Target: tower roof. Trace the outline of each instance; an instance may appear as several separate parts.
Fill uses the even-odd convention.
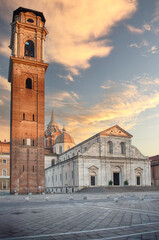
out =
[[[51,119],[48,125],[47,126],[47,130],[46,128],[45,134],[46,136],[50,136],[55,135],[56,132],[60,132],[61,133],[60,129],[59,128],[57,123],[55,122],[54,111],[52,111],[51,118]]]
[[[23,13],[27,12],[31,12],[35,14],[36,16],[40,16],[42,21],[45,23],[45,21],[46,21],[44,16],[42,12],[36,11],[34,10],[21,7],[17,8],[14,12],[13,10],[13,22],[14,20],[16,15],[19,15],[20,12],[25,12]]]
[[[51,120],[50,122],[53,124],[51,125],[56,124],[54,116],[54,111],[52,111]]]

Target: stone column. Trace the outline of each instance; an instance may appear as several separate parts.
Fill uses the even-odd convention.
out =
[[[17,57],[17,30],[15,29],[14,42],[14,56]]]
[[[44,61],[44,38],[43,36],[41,43],[41,59],[43,63]]]

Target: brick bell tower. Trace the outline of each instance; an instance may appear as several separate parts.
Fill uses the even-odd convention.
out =
[[[44,107],[45,85],[45,73],[49,64],[44,63],[44,42],[45,38],[48,33],[47,29],[45,27],[45,19],[43,14],[44,13],[20,7],[13,12],[13,19],[11,25],[11,41],[10,46],[12,53],[10,58],[9,75],[8,81],[11,82],[11,131],[10,135],[11,139],[11,193],[17,192],[21,194],[44,192]]]

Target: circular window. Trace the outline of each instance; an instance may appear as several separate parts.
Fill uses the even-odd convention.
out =
[[[26,20],[29,22],[32,23],[34,22],[34,20],[30,18]]]

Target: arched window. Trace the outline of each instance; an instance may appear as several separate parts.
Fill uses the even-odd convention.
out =
[[[26,81],[26,88],[28,89],[32,89],[32,80],[29,78],[27,78]]]
[[[121,154],[125,154],[126,153],[126,149],[125,144],[124,142],[121,142]]]
[[[59,153],[62,154],[62,146],[59,146]]]
[[[25,43],[25,56],[35,57],[34,56],[34,45],[33,41],[29,40]]]
[[[108,143],[108,149],[109,153],[111,153],[112,155],[113,151],[113,143],[114,142],[110,141]]]

